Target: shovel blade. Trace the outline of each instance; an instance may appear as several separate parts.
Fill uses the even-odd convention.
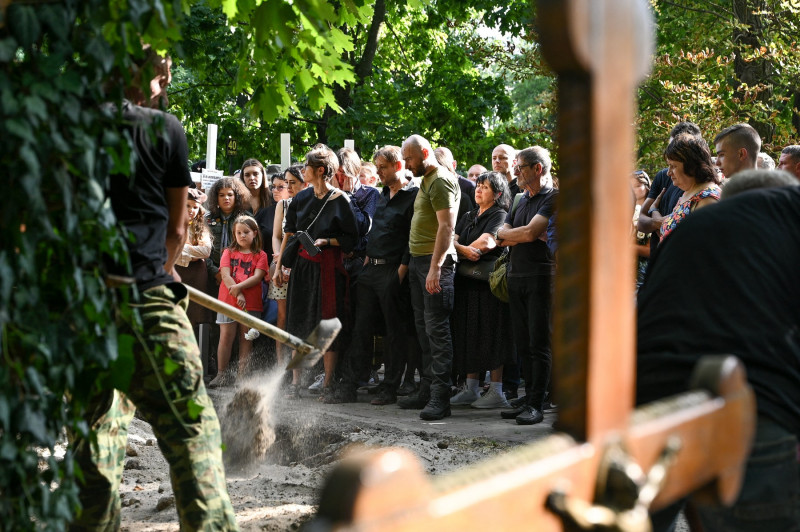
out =
[[[326,351],[328,350],[342,328],[339,318],[323,319],[304,341],[314,348],[307,354],[297,353],[287,365],[287,369],[298,369],[309,368],[315,365]]]

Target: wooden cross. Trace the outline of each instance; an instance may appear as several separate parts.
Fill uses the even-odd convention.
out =
[[[558,75],[560,188],[558,221],[559,255],[554,316],[554,385],[560,408],[557,428],[563,432],[457,472],[429,479],[411,452],[388,448],[346,462],[334,470],[323,491],[316,524],[323,528],[384,531],[417,530],[453,530],[488,526],[502,530],[521,525],[537,530],[560,530],[570,527],[649,531],[648,508],[661,508],[700,488],[716,501],[731,504],[737,495],[755,427],[755,401],[740,364],[734,357],[703,359],[694,372],[693,391],[633,411],[635,355],[633,278],[634,258],[630,230],[631,198],[627,180],[633,169],[635,89],[649,69],[653,47],[653,27],[646,0],[538,0],[538,14],[542,52]]]

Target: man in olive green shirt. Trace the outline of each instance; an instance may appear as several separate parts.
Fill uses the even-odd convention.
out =
[[[451,172],[438,165],[429,142],[419,135],[412,135],[402,144],[402,153],[406,166],[414,175],[422,177],[415,203],[409,240],[411,259],[409,266],[409,280],[416,327],[422,352],[422,378],[420,388],[417,393],[398,401],[400,408],[422,408],[420,418],[428,420],[441,419],[450,415],[450,391],[453,354],[449,320],[453,306],[456,254],[453,242],[455,220],[460,198],[460,189]]]

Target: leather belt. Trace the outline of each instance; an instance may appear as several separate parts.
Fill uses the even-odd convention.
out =
[[[369,264],[374,266],[377,265],[384,265],[389,263],[390,262],[385,259],[377,258],[369,258],[368,260]]]

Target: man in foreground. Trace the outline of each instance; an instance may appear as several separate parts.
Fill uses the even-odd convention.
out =
[[[746,466],[744,482],[737,502],[730,509],[695,505],[706,531],[753,530],[800,531],[800,482],[796,452],[800,427],[800,268],[800,186],[745,191],[688,217],[655,254],[638,296],[637,401],[638,405],[685,391],[693,368],[702,355],[733,354],[743,362],[757,400],[758,418],[754,445]],[[654,530],[669,530],[681,505],[676,505],[654,515]],[[687,284],[688,275],[696,278],[694,287]]]
[[[176,505],[182,530],[238,530],[235,517],[228,495],[222,462],[220,428],[216,414],[203,384],[199,350],[185,311],[188,301],[186,288],[175,280],[173,267],[184,245],[187,222],[186,197],[191,180],[187,163],[187,145],[184,131],[176,118],[164,112],[142,106],[156,107],[166,99],[166,88],[171,78],[169,59],[163,59],[147,48],[146,53],[150,67],[141,67],[134,75],[121,111],[133,140],[136,160],[133,176],[115,175],[110,177],[110,196],[112,208],[119,222],[131,237],[127,239],[132,271],[112,266],[111,273],[134,276],[135,280],[134,311],[142,322],[141,335],[121,319],[120,331],[137,337],[133,346],[134,368],[129,388],[125,393],[115,390],[96,395],[89,409],[89,423],[97,438],[96,442],[79,437],[71,443],[82,472],[80,498],[83,509],[70,530],[118,530],[120,526],[120,500],[118,491],[127,441],[127,428],[136,408],[152,427],[160,448],[169,464]],[[155,70],[149,99],[140,89],[142,71]]]

